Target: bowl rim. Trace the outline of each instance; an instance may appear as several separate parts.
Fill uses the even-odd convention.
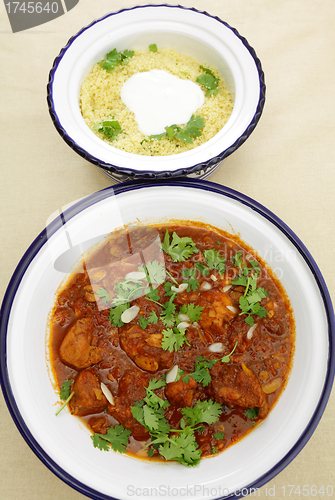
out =
[[[36,238],[25,252],[14,272],[5,293],[0,313],[0,380],[5,400],[12,418],[20,433],[37,457],[60,479],[77,491],[95,500],[117,500],[113,497],[102,493],[85,485],[73,477],[59,466],[41,447],[32,435],[19,410],[12,391],[7,366],[7,332],[12,305],[22,279],[31,263],[50,237],[62,227],[65,215],[67,221],[74,217],[85,209],[107,198],[112,194],[118,195],[141,189],[160,186],[167,187],[171,186],[204,190],[230,198],[248,207],[262,216],[276,226],[290,241],[298,251],[310,269],[318,286],[324,306],[327,319],[329,348],[326,377],[321,395],[314,413],[304,431],[290,450],[280,461],[265,474],[252,483],[243,488],[243,493],[261,487],[284,469],[301,451],[313,434],[319,422],[326,407],[332,388],[335,371],[335,321],[334,312],[330,295],[323,277],[314,259],[303,243],[289,227],[277,216],[258,202],[241,193],[230,188],[207,181],[191,179],[180,179],[168,181],[161,180],[155,181],[132,181],[108,187],[84,198],[69,208],[50,223]],[[228,499],[237,499],[242,497],[234,493],[220,498]]]
[[[56,129],[66,143],[79,155],[108,173],[121,174],[131,179],[157,179],[174,178],[197,173],[203,171],[207,172],[218,163],[222,161],[229,156],[243,144],[251,134],[255,128],[262,114],[265,102],[266,87],[264,74],[261,63],[254,49],[248,42],[245,37],[241,36],[238,31],[227,23],[216,16],[211,15],[205,11],[201,11],[193,7],[185,7],[180,5],[160,4],[146,4],[118,10],[119,11],[109,13],[85,26],[69,39],[65,46],[54,60],[52,68],[49,73],[49,78],[47,86],[47,101],[49,113]],[[191,11],[204,15],[217,21],[233,32],[235,36],[239,39],[248,51],[253,59],[258,73],[260,88],[259,98],[255,113],[249,124],[243,133],[233,144],[216,156],[207,161],[199,163],[189,167],[180,168],[175,170],[165,170],[161,171],[145,170],[140,171],[104,162],[81,147],[72,139],[61,124],[56,112],[53,97],[53,85],[55,74],[62,59],[75,40],[84,32],[89,29],[94,25],[110,17],[127,11],[148,8],[166,8],[179,9]]]

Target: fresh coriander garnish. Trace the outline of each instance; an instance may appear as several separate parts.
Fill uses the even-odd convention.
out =
[[[232,350],[228,355],[223,356],[220,360],[222,363],[228,363],[230,362],[230,358],[231,356],[234,352],[237,346],[237,342],[238,344],[237,340],[236,342],[233,349]]]
[[[184,304],[180,309],[179,314],[186,314],[189,318],[191,322],[191,323],[196,322],[200,319],[201,313],[203,309],[204,308],[196,304],[196,306],[192,303],[190,304]]]
[[[148,283],[155,284],[159,285],[164,282],[166,276],[166,272],[164,264],[161,263],[156,260],[154,261],[149,261],[144,265],[146,266],[140,266],[137,271],[142,271],[146,273]]]
[[[134,51],[130,50],[125,50],[122,52],[118,52],[116,48],[115,48],[105,56],[107,57],[99,63],[102,68],[108,72],[113,71],[118,65],[122,63],[126,65],[129,63],[130,58],[134,56]]]
[[[197,357],[195,364],[194,372],[190,373],[182,378],[185,383],[188,383],[189,379],[188,377],[190,376],[196,381],[200,383],[205,387],[209,385],[211,381],[210,369],[219,361],[223,363],[230,363],[230,357],[236,349],[237,343],[236,342],[232,351],[228,354],[219,359],[212,359],[210,360],[206,358],[202,357]]]
[[[218,433],[214,433],[214,438],[218,440],[224,439],[224,433],[222,432],[216,432]]]
[[[183,329],[179,329],[176,327],[172,328],[168,328],[162,331],[163,338],[161,343],[163,350],[168,350],[169,352],[178,351],[185,343],[189,345],[189,344],[185,335],[187,330]]]
[[[197,290],[197,289],[199,286],[199,281],[195,278],[196,274],[196,270],[195,268],[193,269],[185,269],[181,271],[182,275],[186,278],[188,278],[186,282],[188,283],[188,287],[187,290],[188,292],[192,290],[193,291]]]
[[[147,324],[155,324],[158,322],[158,318],[156,313],[157,312],[153,311],[149,314],[148,318],[143,317],[145,316],[140,316],[138,323],[141,327],[143,329],[147,329],[145,328],[149,325]]]
[[[198,249],[193,241],[190,237],[179,237],[174,231],[172,236],[172,240],[170,243],[170,236],[167,228],[164,239],[162,244],[162,248],[164,252],[170,255],[175,262],[180,262],[184,261],[188,258],[194,253],[198,253]]]
[[[64,381],[60,389],[59,395],[61,400],[65,400],[64,402],[55,414],[57,416],[67,405],[71,399],[74,395],[74,391],[73,390],[70,394],[70,387],[73,381],[74,380],[67,380],[69,381]]]
[[[73,381],[73,380],[69,379],[71,380],[64,381],[61,386],[59,394],[59,396],[61,400],[65,400],[69,397],[70,393],[70,388]]]
[[[163,309],[160,318],[164,325],[165,326],[169,328],[173,326],[175,324],[176,320],[176,306],[173,302],[174,299],[176,295],[175,292],[166,303],[162,305]]]
[[[171,141],[175,138],[180,140],[185,143],[189,144],[193,144],[193,139],[200,136],[202,134],[201,130],[205,124],[205,119],[199,115],[195,116],[195,118],[193,114],[189,121],[184,128],[182,128],[175,124],[165,127],[166,132],[156,135],[152,135],[148,138],[156,140],[167,139]]]
[[[123,320],[122,322],[121,317],[124,311],[130,307],[130,303],[124,303],[110,309],[109,319],[114,327],[120,327],[124,325]]]
[[[137,402],[131,407],[131,411],[134,418],[148,430],[152,439],[150,443],[145,446],[151,450],[150,456],[157,450],[161,456],[167,460],[173,460],[187,466],[192,466],[196,465],[200,462],[201,452],[195,438],[195,431],[201,432],[203,427],[198,424],[205,423],[209,425],[217,421],[222,411],[220,405],[212,400],[198,401],[193,408],[183,408],[181,410],[183,417],[180,422],[180,429],[171,429],[170,425],[164,415],[165,410],[171,404],[153,392],[166,386],[166,381],[162,379],[158,380],[154,378],[150,380],[146,393],[146,397],[142,400]]]
[[[239,268],[242,269],[243,260],[242,257],[242,251],[240,250],[233,256],[232,257],[232,258],[234,262],[234,266]]]
[[[208,399],[210,400],[198,401],[193,407],[187,408],[182,408],[181,412],[189,425],[194,426],[198,425],[200,423],[206,423],[209,425],[217,421],[222,413],[221,405],[215,401]]]
[[[111,141],[115,140],[117,136],[122,132],[121,127],[118,121],[114,120],[112,121],[103,121],[100,123],[94,125],[93,128],[95,130],[102,134]]]
[[[255,420],[258,417],[259,413],[259,408],[257,407],[253,408],[249,408],[247,409],[243,412],[246,417],[251,420]]]
[[[194,372],[190,373],[182,378],[185,383],[189,381],[188,377],[190,376],[196,381],[200,383],[205,387],[209,385],[211,381],[211,376],[209,370],[220,360],[218,359],[209,360],[203,357],[197,357],[195,364]]]
[[[96,294],[102,301],[104,303],[109,303],[110,301],[110,297],[108,292],[102,287],[101,287],[97,290]]]
[[[157,45],[155,44],[150,44],[149,46],[149,50],[152,52],[157,52],[158,48],[157,50]]]
[[[203,253],[207,264],[210,270],[211,269],[215,269],[220,273],[218,274],[223,275],[225,271],[225,258],[220,256],[218,252],[214,249],[209,249],[211,250],[204,250]]]
[[[262,287],[257,287],[257,276],[259,273],[259,265],[257,261],[250,261],[252,268],[245,266],[242,269],[240,275],[231,282],[234,285],[245,286],[245,294],[239,298],[239,306],[241,310],[240,315],[246,314],[245,322],[250,326],[254,326],[254,319],[252,315],[256,315],[261,318],[267,316],[267,311],[260,303],[262,299],[268,297],[267,291]]]
[[[93,441],[93,446],[102,450],[107,451],[111,448],[115,451],[122,453],[126,452],[126,449],[128,445],[128,442],[131,431],[125,428],[120,424],[116,424],[115,426],[111,426],[108,430],[106,434],[94,433],[91,437]]]
[[[203,276],[207,276],[211,273],[210,272],[209,268],[205,266],[200,262],[196,262],[196,264],[195,264],[198,269]]]
[[[196,82],[200,83],[202,85],[207,89],[206,96],[207,97],[211,96],[212,95],[216,95],[218,92],[218,84],[219,80],[210,69],[206,68],[201,65],[200,64],[200,69],[202,69],[205,73],[206,74],[199,75],[196,80]]]

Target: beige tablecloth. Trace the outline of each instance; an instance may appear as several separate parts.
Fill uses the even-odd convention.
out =
[[[211,179],[250,196],[278,215],[300,238],[311,252],[322,272],[334,301],[335,295],[335,195],[334,83],[335,79],[335,3],[330,0],[206,0],[183,0],[183,5],[196,7],[220,18],[238,30],[255,49],[264,69],[267,87],[266,105],[261,120],[252,135],[238,151],[229,157]],[[46,86],[52,62],[69,38],[83,26],[111,11],[135,5],[131,0],[80,0],[79,4],[68,13],[49,23],[15,34],[11,30],[4,5],[0,4],[1,98],[1,129],[0,234],[1,240],[0,295],[1,299],[15,267],[28,246],[44,227],[48,216],[68,203],[110,185],[110,181],[98,168],[84,160],[70,149],[57,133],[49,117],[46,100]],[[0,498],[4,500],[78,500],[84,497],[64,483],[49,471],[28,447],[13,422],[1,394],[0,404]],[[335,447],[335,399],[333,394],[317,429],[304,449],[284,470],[259,492],[259,498],[285,498],[289,496],[289,485],[315,485],[318,489],[332,485],[335,493],[334,451]],[[298,498],[297,489],[290,497]]]

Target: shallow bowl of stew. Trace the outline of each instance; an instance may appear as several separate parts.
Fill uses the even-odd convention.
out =
[[[216,170],[224,159],[240,147],[250,135],[259,121],[265,103],[265,87],[263,70],[254,50],[243,36],[225,22],[204,12],[179,6],[159,5],[144,5],[109,14],[85,27],[72,37],[57,57],[50,72],[48,88],[48,104],[52,121],[65,142],[78,154],[99,167],[112,179],[118,181],[145,178],[171,178],[183,175],[205,179]],[[196,59],[204,69],[198,69],[207,79],[213,76],[204,73],[211,67],[216,68],[224,81],[232,100],[232,111],[224,126],[210,139],[194,148],[177,154],[158,154],[155,150],[158,141],[149,141],[147,136],[142,137],[141,144],[144,151],[150,143],[151,153],[135,153],[128,149],[117,149],[115,142],[103,141],[93,128],[88,126],[81,113],[80,88],[94,65],[100,62],[114,49],[120,54],[130,50],[141,51],[151,46],[157,46],[159,51],[171,49]],[[107,96],[109,114],[100,124],[116,119],[112,100]],[[180,77],[189,78],[186,71],[181,69]],[[176,153],[182,141],[176,141]],[[202,87],[206,94],[211,91]],[[99,81],[100,86],[105,74]]]
[[[14,421],[31,448],[47,467],[70,486],[93,499],[106,500],[146,496],[173,498],[185,496],[207,499],[238,498],[257,489],[271,479],[292,461],[312,435],[327,404],[334,378],[334,313],[327,287],[313,258],[298,237],[275,215],[253,200],[233,190],[205,181],[181,179],[175,181],[129,182],[108,188],[83,199],[51,221],[29,248],[19,264],[8,287],[1,309],[1,378],[4,395]],[[159,415],[160,404],[172,432],[163,439],[150,431],[151,440],[159,438],[149,457],[145,431],[151,428],[143,413]],[[77,380],[84,375],[92,378],[99,376],[104,385],[93,386],[96,413],[81,411],[84,405]],[[102,337],[86,342],[86,358],[73,342],[93,320]],[[146,293],[127,296],[128,305],[122,310],[126,300],[119,300],[145,276],[152,285],[150,306]],[[197,446],[180,456],[170,444],[178,434],[187,441],[192,439],[196,432]],[[121,273],[127,286],[114,297],[105,277]],[[59,383],[76,378],[75,384],[67,388],[75,394],[60,412],[65,395],[60,396]],[[114,452],[104,440],[106,421],[117,435]],[[166,333],[154,329],[158,324],[154,316],[167,320],[172,305],[176,323],[164,324]],[[51,366],[50,319],[56,324],[53,349],[61,354]],[[132,430],[133,448],[124,454],[124,429]],[[243,298],[251,298],[251,291],[260,295],[248,305],[259,303],[259,309],[243,309]],[[127,397],[136,408],[137,418],[123,405],[124,412],[118,413]],[[198,368],[205,368],[200,377],[194,362],[188,362],[181,354],[197,356]],[[164,260],[167,266],[163,281],[157,281]],[[282,381],[282,388],[269,389],[268,382]],[[219,420],[208,418],[213,409],[221,414]],[[182,371],[177,379],[170,369],[178,366]],[[198,417],[194,410],[202,412],[205,404],[207,417]],[[164,351],[157,349],[157,341],[167,346]],[[234,435],[231,428],[239,426],[242,432]],[[57,365],[65,361],[67,373]],[[98,357],[107,350],[110,358]]]

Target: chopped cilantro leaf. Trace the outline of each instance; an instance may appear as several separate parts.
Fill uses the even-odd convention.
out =
[[[224,274],[225,270],[225,258],[220,256],[216,250],[215,249],[211,249],[209,250],[204,250],[204,252],[203,253],[207,264],[210,269],[216,269],[219,273],[220,275]]]
[[[207,276],[211,273],[210,272],[209,268],[205,266],[202,263],[198,262],[197,261],[196,266],[200,272],[203,276]]]
[[[110,300],[109,293],[102,287],[100,287],[97,291],[96,293],[100,299],[101,299],[103,303],[107,303],[111,301]]]
[[[211,376],[209,372],[209,371],[216,362],[220,360],[217,359],[209,360],[205,358],[201,357],[197,357],[195,364],[195,368],[193,372],[189,374],[194,380],[200,383],[205,387],[208,386],[211,381]],[[183,381],[185,378],[184,376]]]
[[[197,322],[200,318],[203,307],[196,305],[196,306],[192,303],[190,304],[184,304],[180,309],[180,313],[185,314],[189,317],[191,322]]]
[[[206,96],[207,97],[211,96],[212,95],[216,95],[218,92],[218,84],[219,80],[210,69],[200,66],[200,70],[201,68],[203,70],[205,74],[199,75],[196,80],[196,82],[200,83],[202,85],[207,89]]]
[[[196,269],[185,269],[180,273],[186,278],[188,278],[186,282],[188,283],[188,286],[187,291],[195,291],[199,286],[199,281],[195,278],[196,274]]]
[[[224,433],[222,432],[216,432],[218,433],[214,433],[214,435],[215,439],[219,440],[224,439]]]
[[[176,307],[173,301],[176,295],[175,292],[170,298],[162,307],[163,307],[163,311],[161,313],[160,319],[166,327],[170,328],[175,324],[176,320]]]
[[[71,399],[74,395],[75,394],[73,390],[71,393],[65,401],[58,410],[55,414],[57,417],[58,415],[67,405]]]
[[[117,282],[114,289],[117,295],[117,299],[112,300],[112,305],[119,305],[119,303],[129,302],[143,295],[146,290],[146,283],[142,283],[144,281],[131,279],[123,279]]]
[[[149,46],[149,50],[152,52],[157,52],[158,48],[157,50],[157,45],[155,44],[150,44]]]
[[[257,261],[250,261],[252,268],[244,266],[239,276],[232,280],[231,284],[236,285],[245,286],[245,294],[239,298],[239,306],[241,311],[240,315],[246,314],[245,322],[250,326],[254,326],[254,321],[253,314],[261,318],[267,316],[267,311],[260,303],[262,299],[268,297],[267,291],[262,287],[257,287],[257,274],[259,274],[259,265]],[[253,274],[249,273],[253,272]]]
[[[239,267],[241,270],[242,268],[243,261],[242,256],[242,252],[241,250],[237,252],[232,258],[234,262],[235,267]]]
[[[110,309],[109,319],[114,327],[120,327],[124,325],[123,321],[121,320],[121,316],[124,311],[130,307],[130,303],[124,303]]]
[[[237,341],[232,351],[228,355],[224,356],[220,359],[212,359],[210,360],[206,358],[202,357],[197,357],[195,364],[194,372],[188,374],[195,380],[200,383],[205,387],[209,385],[211,381],[210,369],[219,361],[226,363],[230,362],[230,357],[236,349]],[[185,378],[189,376],[184,376],[183,379],[184,382],[187,383]]]
[[[187,466],[196,466],[200,461],[201,453],[196,442],[193,428],[187,427],[180,433],[170,437],[166,436],[161,436],[153,442],[161,445],[159,448],[159,453],[167,460],[173,460]]]
[[[116,48],[115,48],[107,54],[104,60],[100,61],[100,63],[99,63],[102,68],[108,72],[113,71],[118,65],[122,63],[126,65],[129,63],[129,59],[134,56],[134,51],[130,50],[125,50],[122,52],[118,52]]]
[[[128,441],[131,431],[124,428],[122,425],[118,424],[109,428],[106,434],[102,434],[96,433],[92,436],[93,445],[101,450],[108,451],[109,449],[109,444],[113,450],[121,453],[125,452],[128,445]]]
[[[257,407],[253,408],[249,408],[247,409],[243,412],[246,417],[251,420],[253,420],[257,418],[259,414],[259,408]]]
[[[149,325],[147,324],[155,324],[158,322],[158,318],[156,313],[157,312],[153,311],[149,314],[148,318],[143,317],[145,316],[140,316],[138,322],[142,329],[147,329],[145,328]]]
[[[160,297],[159,293],[156,287],[155,289],[151,289],[151,291],[146,294],[146,297],[150,300],[155,302],[159,301]]]
[[[199,252],[195,244],[190,237],[179,237],[174,231],[172,236],[172,240],[170,243],[170,236],[167,228],[162,246],[163,251],[171,256],[175,262],[180,262],[184,261],[188,258],[193,254]]]
[[[145,266],[141,266],[137,269],[146,273],[148,283],[160,285],[164,282],[166,275],[165,266],[161,263],[156,260],[154,261],[148,261]]]
[[[180,140],[185,143],[189,144],[193,144],[193,139],[200,136],[202,134],[201,129],[205,126],[205,119],[198,114],[195,118],[193,114],[189,121],[183,129],[175,124],[165,127],[166,132],[156,135],[152,135],[148,138],[156,140],[167,139],[171,141],[175,138]]]
[[[186,419],[189,425],[194,426],[200,423],[206,423],[209,425],[217,421],[222,413],[221,405],[213,400],[209,399],[210,400],[198,401],[193,407],[187,408],[182,408],[181,412]]]
[[[102,134],[111,141],[112,141],[122,132],[121,127],[118,121],[103,121],[99,123],[94,125],[93,128],[95,130]]]
[[[61,400],[65,400],[69,397],[70,393],[70,388],[73,381],[74,380],[68,380],[63,382],[60,389],[59,396]]]
[[[185,343],[188,344],[187,337],[186,339],[185,333],[186,333],[185,329],[180,329],[176,328],[168,328],[162,331],[163,337],[162,342],[162,346],[163,350],[169,350],[169,352],[178,351]]]
[[[229,363],[230,361],[230,356],[232,355],[236,348],[238,342],[236,340],[236,342],[233,349],[232,350],[228,355],[222,357],[221,360],[222,363]]]

